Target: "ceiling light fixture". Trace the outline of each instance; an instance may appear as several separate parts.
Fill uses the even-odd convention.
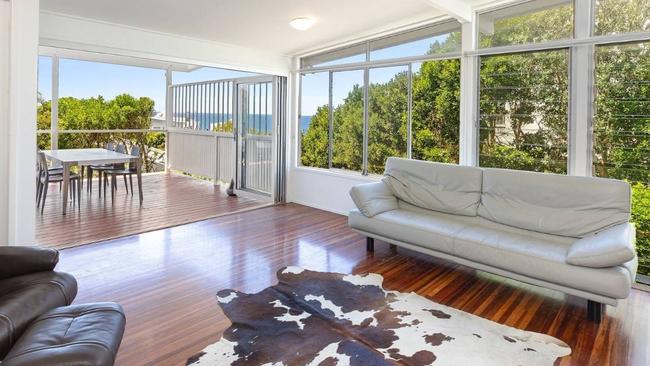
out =
[[[304,31],[312,27],[315,22],[316,21],[312,18],[308,17],[298,17],[290,21],[290,26],[297,30]]]

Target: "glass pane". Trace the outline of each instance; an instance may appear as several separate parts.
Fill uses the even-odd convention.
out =
[[[459,23],[454,21],[408,32],[370,42],[370,60],[376,60],[389,59],[436,54],[440,54],[460,51],[461,39],[461,27]]]
[[[429,61],[413,65],[412,148],[412,155],[413,159],[450,163],[459,163],[460,105],[460,60],[439,60],[437,61]]]
[[[366,61],[366,50],[367,48],[366,43],[363,43],[324,53],[306,57],[301,59],[301,68],[322,67],[362,62]]]
[[[392,156],[407,157],[408,109],[408,66],[403,66],[395,67],[370,69],[370,84],[368,105],[369,111],[369,122],[368,171],[372,174],[383,174],[386,159]]]
[[[329,168],[328,158],[329,125],[329,73],[316,73],[314,74],[303,74],[301,77],[301,98],[299,128],[300,138],[301,164],[304,166],[324,168]]]
[[[59,130],[102,129],[147,129],[151,127],[151,117],[164,112],[166,83],[164,70],[66,59],[60,59],[60,69]]]
[[[38,62],[38,92],[37,96],[38,100],[37,115],[37,130],[50,130],[51,126],[51,106],[52,84],[52,58],[48,56],[40,56]],[[45,138],[45,136],[39,136],[39,145],[41,145]],[[48,134],[46,138],[50,138]]]
[[[494,167],[545,172],[566,173],[567,169],[568,83],[568,50],[558,50],[533,53],[481,57],[480,83],[480,165],[484,167]]]
[[[573,38],[573,1],[567,0],[565,1],[553,1],[551,5],[542,1],[533,1],[481,14],[479,18],[479,39],[481,48],[521,44],[534,43]]]
[[[333,137],[332,166],[336,168],[357,171],[362,171],[363,155],[364,106],[364,71],[356,71],[337,72],[333,74]]]
[[[596,47],[596,111],[593,124],[594,132],[594,162],[593,171],[595,176],[628,180],[633,186],[632,216],[637,228],[637,249],[639,256],[639,272],[650,276],[650,42],[646,43]]]
[[[595,35],[601,35],[645,31],[650,31],[650,1],[646,0],[598,0],[596,4],[596,17]]]

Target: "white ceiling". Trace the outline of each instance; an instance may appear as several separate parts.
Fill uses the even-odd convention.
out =
[[[352,38],[377,31],[430,19],[445,14],[423,0],[211,0],[41,0],[41,10],[66,14],[146,29],[276,52],[291,55],[330,43]],[[317,21],[312,29],[302,32],[292,29],[288,24],[291,19],[300,16],[313,16]],[[469,0],[474,3],[480,0]]]

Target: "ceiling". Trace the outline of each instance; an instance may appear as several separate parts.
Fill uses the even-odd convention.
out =
[[[360,36],[393,27],[397,27],[433,18],[445,14],[435,8],[426,0],[329,0],[325,1],[307,0],[112,0],[41,0],[41,10],[66,14],[162,32],[197,38],[292,55],[327,44]],[[292,29],[288,24],[291,19],[300,16],[310,16],[318,20],[312,29],[303,32]],[[472,4],[478,0],[469,0]]]

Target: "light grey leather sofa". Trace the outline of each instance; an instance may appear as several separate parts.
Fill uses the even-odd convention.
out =
[[[634,225],[630,223],[631,189],[625,181],[497,169],[490,169],[390,158],[382,181],[355,186],[350,193],[358,209],[349,212],[349,226],[367,237],[367,250],[374,250],[374,238],[489,272],[568,293],[588,300],[588,317],[599,323],[605,304],[616,305],[618,300],[627,298],[636,273],[637,263]]]

